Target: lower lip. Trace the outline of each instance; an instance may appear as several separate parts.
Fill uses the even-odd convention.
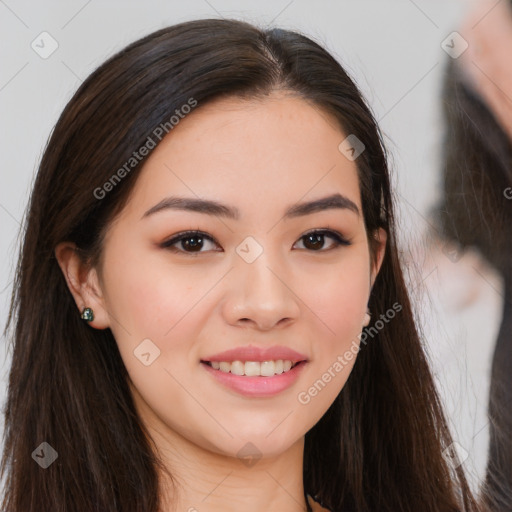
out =
[[[214,369],[206,363],[200,363],[217,381],[235,391],[245,396],[254,397],[271,397],[287,389],[296,381],[307,362],[302,361],[290,370],[281,374],[276,375],[269,377],[256,376],[252,377],[244,376],[240,376]]]

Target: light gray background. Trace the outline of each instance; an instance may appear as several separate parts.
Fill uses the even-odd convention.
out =
[[[187,2],[146,0],[142,2],[85,0],[35,2],[26,0],[0,0],[1,65],[0,74],[1,137],[0,196],[0,318],[4,327],[7,315],[17,248],[17,234],[32,183],[44,146],[61,110],[84,78],[109,56],[137,38],[168,25],[195,18],[234,17],[258,24],[269,24],[302,31],[328,48],[356,80],[379,120],[389,149],[400,219],[400,234],[409,281],[426,339],[426,343],[457,442],[467,454],[464,464],[474,487],[484,472],[488,439],[486,409],[491,351],[497,332],[502,306],[502,284],[498,276],[481,264],[477,254],[467,254],[454,263],[441,252],[426,245],[424,237],[428,224],[425,215],[438,196],[441,129],[439,93],[444,67],[450,58],[440,44],[459,25],[468,5],[460,0],[380,0],[308,1],[304,0],[260,1],[195,0]],[[42,59],[30,46],[42,31],[48,31],[60,46],[48,59]],[[0,399],[4,404],[10,360],[4,337],[0,349],[1,368]]]

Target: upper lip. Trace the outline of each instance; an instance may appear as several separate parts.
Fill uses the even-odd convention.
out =
[[[237,360],[242,361],[250,361],[261,362],[274,360],[290,360],[294,363],[307,360],[307,356],[289,348],[284,346],[275,346],[264,348],[259,348],[252,345],[227,350],[210,356],[201,360],[207,362],[232,362]]]

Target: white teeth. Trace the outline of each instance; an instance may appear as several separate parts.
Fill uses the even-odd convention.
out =
[[[243,363],[239,361],[236,361],[232,363],[231,373],[235,373],[234,370],[235,365],[240,365],[240,373],[237,374],[239,375],[254,376],[265,375],[261,369],[261,363],[257,362],[250,362],[250,361]],[[273,371],[272,373],[269,375],[273,375]]]
[[[292,360],[281,360],[260,362],[250,361],[243,362],[238,360],[231,362],[210,362],[212,368],[223,372],[241,376],[271,376],[289,371],[293,365]]]
[[[282,360],[279,360],[275,362],[275,372],[276,374],[280,374],[283,373],[284,369],[284,364]]]
[[[277,372],[276,369],[276,362],[272,361],[267,361],[265,362],[261,362],[259,366],[260,366],[259,370],[259,375],[264,376],[271,376],[281,372]],[[258,373],[255,373],[255,375],[258,375]]]
[[[244,365],[245,364],[240,361],[233,361],[230,365],[231,369],[230,370],[232,374],[238,375],[240,376],[244,375]]]

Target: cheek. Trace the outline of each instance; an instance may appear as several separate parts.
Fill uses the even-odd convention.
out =
[[[173,396],[172,403],[175,411],[180,411],[184,418],[204,413],[183,389],[182,385],[189,389],[193,388],[193,384],[187,384],[199,367],[202,347],[198,342],[204,335],[204,331],[212,320],[212,312],[219,299],[218,293],[222,286],[216,286],[225,271],[217,270],[206,271],[200,264],[170,265],[161,257],[153,258],[148,254],[143,258],[124,258],[122,265],[110,265],[108,274],[108,306],[111,313],[111,328],[127,371],[134,386],[152,408],[164,415],[169,413],[169,397]],[[172,414],[166,420],[170,425],[176,419]]]
[[[323,416],[343,388],[355,364],[360,344],[359,336],[363,328],[362,324],[368,301],[370,280],[368,252],[361,250],[352,254],[340,265],[336,265],[324,273],[317,273],[303,282],[303,289],[308,289],[306,302],[314,313],[309,328],[315,329],[309,334],[314,342],[311,346],[312,358],[312,365],[304,377],[304,384],[297,394],[296,400],[299,405],[300,417],[309,422],[311,427]]]
[[[191,310],[198,297],[206,293],[205,279],[196,282],[187,269],[166,267],[148,257],[137,258],[135,254],[131,257],[117,258],[114,253],[110,259],[110,266],[107,260],[105,265],[106,287],[108,291],[108,308],[113,326],[124,337],[128,331],[133,336],[162,339],[179,324],[180,320]],[[116,258],[120,263],[111,264]]]
[[[368,253],[362,245],[360,250],[349,253],[336,264],[322,268],[318,266],[310,272],[304,271],[301,279],[296,281],[300,286],[298,294],[315,315],[316,325],[322,331],[317,334],[323,339],[322,348],[325,353],[329,353],[329,349],[339,349],[356,338],[362,329],[362,322],[367,305],[369,294],[370,282],[369,259]]]
[[[185,269],[175,269],[170,273],[150,259],[143,263],[125,259],[123,265],[112,267],[109,276],[110,285],[108,297],[112,323],[111,328],[137,398],[141,397],[142,401],[138,400],[139,407],[149,406],[145,413],[151,418],[154,412],[168,425],[178,431],[185,431],[192,418],[197,422],[205,421],[204,410],[183,390],[194,388],[189,382],[190,373],[198,363],[194,341],[197,337],[203,321],[197,316],[204,313],[200,299],[205,296],[213,284],[210,279],[196,279]],[[136,268],[137,272],[129,272],[128,268]]]
[[[308,299],[312,304],[314,309],[332,330],[336,331],[341,327],[348,324],[353,320],[359,321],[364,313],[368,296],[369,284],[369,278],[365,275],[357,275],[353,274],[349,276],[331,274],[328,279],[322,285],[316,284],[316,290],[308,292]]]

